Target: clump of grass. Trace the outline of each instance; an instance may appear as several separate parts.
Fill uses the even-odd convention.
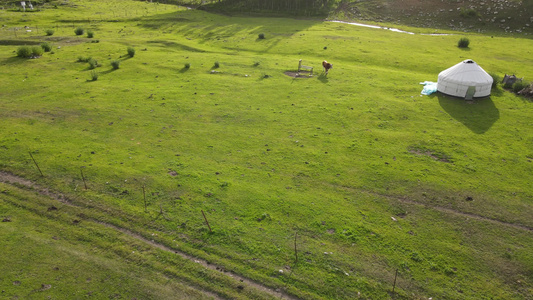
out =
[[[189,69],[191,66],[191,64],[189,63],[185,63],[184,66],[185,69]]]
[[[87,38],[93,38],[94,36],[94,32],[92,30],[88,30],[87,33]]]
[[[213,68],[219,68],[220,66],[219,62],[217,61],[215,61]]]
[[[93,70],[92,72],[91,70],[91,79],[92,81],[96,81],[97,80],[99,75],[98,72],[97,72]]]
[[[99,40],[92,40],[91,43],[99,43]]]
[[[52,29],[47,29],[45,32],[47,36],[51,36],[53,35],[55,31]]]
[[[522,81],[518,81],[513,84],[512,89],[514,93],[518,93],[525,88],[529,86],[529,83],[527,82]]]
[[[78,62],[89,62],[89,60],[93,59],[90,57],[79,56],[78,58]]]
[[[119,69],[120,65],[120,60],[113,60],[112,62],[111,60],[111,65],[114,70]]]
[[[40,46],[33,46],[31,49],[32,53],[32,57],[39,57],[43,55],[44,51],[42,47]]]
[[[264,33],[260,33],[258,36],[258,39],[265,39],[265,34]]]
[[[260,64],[260,62],[259,61],[255,61],[253,65],[254,67],[258,67]]]
[[[127,50],[127,52],[130,57],[134,57],[135,53],[135,49],[132,47],[128,47]]]
[[[468,38],[461,38],[458,42],[458,47],[461,48],[468,48],[470,42]]]
[[[17,56],[23,58],[28,58],[32,56],[32,49],[28,46],[20,46],[17,50]]]
[[[50,52],[52,49],[52,45],[50,43],[46,42],[42,43],[41,42],[41,46],[45,53],[46,52]]]
[[[98,67],[98,63],[97,60],[96,60],[92,58],[91,57],[88,61],[89,65],[90,70],[91,69],[96,69],[94,68]]]
[[[84,34],[85,30],[83,28],[79,27],[74,30],[74,31],[77,36],[80,36]]]
[[[498,83],[501,81],[501,77],[497,74],[493,73],[488,74],[492,77],[493,81],[491,88],[493,89],[497,87]]]

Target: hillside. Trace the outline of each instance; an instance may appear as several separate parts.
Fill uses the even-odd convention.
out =
[[[377,0],[375,1],[341,1],[331,17],[350,20],[356,20],[400,24],[425,28],[436,28],[472,32],[479,32],[502,33],[524,36],[533,36],[533,2],[516,0],[488,0],[484,1],[470,0],[436,0],[432,1],[420,0]]]

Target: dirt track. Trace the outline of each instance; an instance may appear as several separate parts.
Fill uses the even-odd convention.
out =
[[[92,221],[113,229],[161,250],[176,254],[187,260],[200,264],[207,269],[215,270],[239,282],[241,286],[255,289],[280,299],[292,299],[296,300],[297,298],[287,294],[279,289],[273,289],[262,284],[232,272],[229,272],[223,267],[208,263],[204,260],[200,258],[192,256],[184,252],[169,247],[163,244],[155,242],[146,238],[141,235],[126,228],[118,227],[112,224],[89,219],[86,221]],[[49,197],[66,205],[72,206],[76,206],[63,195],[52,191],[47,188],[41,187],[33,182],[18,176],[8,173],[0,171],[0,182],[8,184],[21,186],[32,189],[42,195]],[[217,295],[209,291],[201,290],[200,291],[207,295],[216,299],[222,299]],[[196,287],[190,287],[196,289]]]

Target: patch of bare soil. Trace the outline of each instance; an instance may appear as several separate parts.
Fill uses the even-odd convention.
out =
[[[287,71],[283,73],[286,75],[295,78],[310,78],[314,77],[308,72],[301,72]]]

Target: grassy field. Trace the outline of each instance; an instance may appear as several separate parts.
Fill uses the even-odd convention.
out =
[[[497,87],[491,97],[470,102],[441,95],[421,96],[421,81],[436,81],[439,72],[469,57],[493,74],[513,74],[531,81],[533,40],[473,34],[423,35],[428,29],[402,28],[416,33],[412,35],[310,19],[230,17],[172,6],[136,1],[77,1],[31,12],[0,10],[0,55],[0,211],[0,250],[0,298],[71,298],[203,299],[207,297],[227,299],[275,299],[277,290],[287,297],[306,299],[531,299],[533,295],[533,189],[530,184],[533,161],[532,102]],[[48,41],[53,50],[34,60],[16,57],[18,47]],[[283,74],[297,69],[299,59],[315,68],[315,77],[295,78]],[[335,65],[327,77],[320,73],[324,58]],[[459,50],[456,42],[466,35],[471,47]],[[73,33],[79,27],[93,31],[93,38]],[[93,71],[84,60],[91,57],[99,63]],[[136,49],[133,58],[127,54],[128,46]],[[118,70],[110,66],[114,60],[121,61]],[[391,290],[398,270],[394,295]],[[172,252],[186,253],[191,260]],[[233,272],[243,279],[226,276]]]

